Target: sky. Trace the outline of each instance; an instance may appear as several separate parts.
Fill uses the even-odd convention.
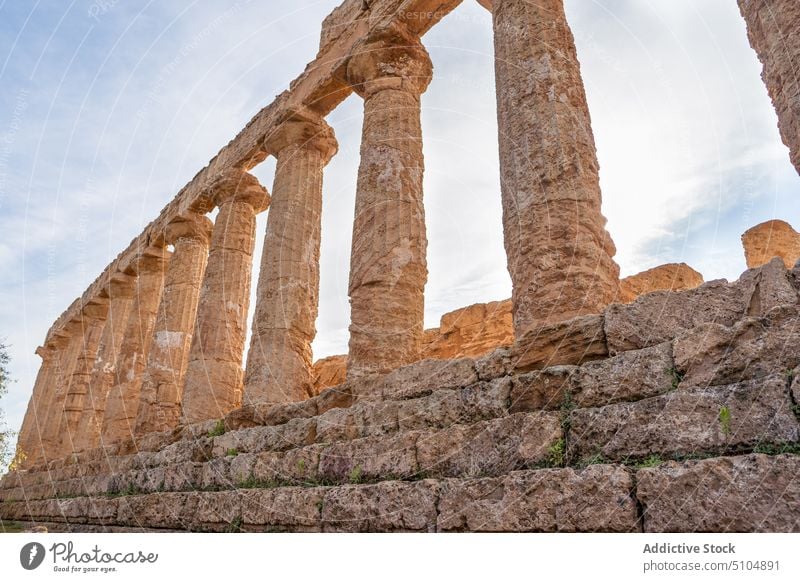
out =
[[[27,2],[0,1],[0,336],[10,346],[12,385],[3,403],[11,428],[20,426],[40,361],[34,353],[53,321],[219,149],[295,78],[316,55],[321,22],[339,0],[190,1],[42,0]],[[668,262],[688,262],[708,279],[735,279],[746,268],[739,235],[758,222],[778,217],[800,227],[800,181],[778,136],[777,122],[735,2],[725,0],[566,0],[567,14],[576,39],[600,161],[603,204],[623,277]],[[436,327],[442,314],[469,304],[508,298],[511,289],[503,251],[490,14],[473,0],[467,0],[423,38],[435,67],[433,83],[422,98],[429,278],[426,289],[426,327]],[[353,95],[328,116],[341,148],[325,171],[321,265],[321,297],[315,358],[346,352],[349,317],[347,285],[362,109],[361,99]],[[275,161],[267,160],[252,171],[271,190]],[[267,213],[258,217],[255,266],[259,261]]]

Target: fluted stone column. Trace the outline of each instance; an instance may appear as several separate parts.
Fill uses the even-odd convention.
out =
[[[795,0],[738,0],[740,10],[746,22],[750,44],[756,52],[763,66],[762,77],[777,113],[780,132],[783,142],[790,150],[790,160],[800,173],[800,4]]]
[[[173,429],[179,420],[184,377],[194,330],[201,284],[208,257],[208,250],[212,224],[207,217],[195,214],[187,214],[169,224],[166,231],[166,243],[174,246],[174,251],[168,266],[141,389],[135,433],[137,435]]]
[[[42,363],[38,371],[32,394],[28,404],[18,437],[17,452],[24,458],[23,467],[29,466],[43,456],[41,444],[49,398],[54,384],[57,367],[58,350],[51,342],[43,346],[38,347],[35,353],[42,358]]]
[[[61,457],[62,447],[62,432],[64,428],[64,414],[66,398],[77,366],[79,357],[85,342],[85,328],[82,320],[84,316],[81,314],[64,326],[65,335],[68,339],[64,348],[58,358],[52,395],[48,402],[47,418],[45,424],[43,448],[48,462]]]
[[[66,394],[60,432],[60,457],[76,452],[77,432],[98,350],[100,340],[106,322],[109,306],[108,298],[98,297],[82,309],[83,343],[78,353],[77,360]]]
[[[220,208],[213,227],[207,266],[200,294],[195,330],[190,350],[182,402],[182,422],[186,424],[220,417],[241,405],[243,372],[242,365],[246,336],[252,273],[252,260],[255,240],[256,214],[266,210],[270,197],[254,176],[242,171],[230,171],[211,186],[213,202]]]
[[[513,318],[516,338],[544,323],[566,319],[583,314],[598,313],[618,295],[619,269],[613,259],[615,247],[605,227],[606,221],[602,214],[596,150],[574,40],[564,14],[563,0],[493,0],[493,12],[503,223],[508,265],[513,287]]]
[[[374,35],[359,53],[350,58],[347,67],[348,82],[364,100],[364,115],[352,245],[349,288],[351,316],[347,378],[354,378],[375,373],[383,373],[420,358],[423,329],[424,289],[427,278],[426,253],[427,245],[423,199],[423,158],[420,113],[420,96],[431,81],[432,67],[427,51],[418,40],[397,28]]]
[[[132,268],[137,274],[133,301],[126,323],[115,365],[112,386],[106,399],[101,432],[101,444],[108,445],[133,436],[139,404],[142,380],[153,335],[153,330],[164,283],[166,269],[170,259],[170,252],[160,247],[152,246],[144,250],[132,263]]]
[[[312,342],[315,336],[319,296],[319,270],[323,169],[338,149],[332,129],[320,118],[306,112],[295,112],[266,140],[265,149],[278,159],[260,269],[251,343],[247,359],[244,394],[244,402],[287,402],[304,400],[311,395]]]
[[[116,361],[127,325],[136,286],[136,277],[118,272],[113,275],[107,288],[110,301],[107,320],[100,341],[81,415],[74,443],[76,450],[81,451],[99,446],[101,429],[107,396],[114,382]]]

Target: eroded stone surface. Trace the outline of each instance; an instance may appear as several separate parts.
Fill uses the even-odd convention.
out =
[[[703,275],[684,263],[672,263],[659,266],[625,278],[620,281],[620,300],[624,303],[629,303],[641,295],[660,290],[669,290],[676,291],[696,288],[704,282]]]
[[[796,97],[800,91],[800,84],[796,72],[796,64],[800,58],[800,42],[797,35],[797,24],[800,20],[800,6],[792,0],[738,0],[741,12],[747,24],[748,37],[763,66],[762,76],[778,116],[778,124],[783,142],[789,147],[791,161],[800,173],[800,104]]]
[[[100,441],[107,445],[121,441],[132,436],[134,432],[139,402],[141,383],[153,335],[153,331],[170,253],[150,247],[149,252],[144,252],[136,262],[137,278],[134,298],[117,358],[113,383],[106,400]]]
[[[212,185],[213,198],[219,209],[213,228],[207,265],[199,297],[197,311],[181,401],[181,422],[190,423],[221,417],[242,404],[242,364],[245,342],[250,295],[252,260],[255,238],[256,214],[266,209],[269,203],[269,196],[253,176],[244,172],[228,172]]]
[[[167,226],[166,242],[175,246],[165,275],[164,286],[159,304],[146,366],[141,385],[135,430],[137,435],[175,428],[178,422],[185,375],[194,328],[202,280],[208,257],[208,245],[213,223],[207,218],[196,214],[189,214]]]
[[[577,409],[570,414],[570,429],[568,441],[568,455],[571,462],[599,457],[614,460],[643,459],[652,455],[665,457],[737,450],[764,444],[794,442],[800,438],[800,426],[793,412],[785,375],[777,374],[768,377],[715,388],[679,390],[667,394],[631,403],[616,404],[598,408]]]
[[[418,40],[397,28],[376,36],[347,62],[347,81],[364,99],[364,115],[353,230],[349,287],[351,310],[349,353],[347,375],[350,379],[387,372],[419,359],[422,345],[424,306],[424,288],[427,277],[425,213],[422,198],[424,169],[420,115],[420,97],[431,80],[432,66],[426,50]]]
[[[513,288],[513,311],[515,334],[517,340],[546,323],[602,311],[619,293],[619,269],[613,259],[615,248],[602,217],[597,157],[580,69],[572,34],[566,20],[562,0],[527,1],[521,0],[494,0],[493,5],[496,86],[497,91],[504,239]]]
[[[676,367],[683,375],[681,386],[703,386],[727,384],[777,373],[787,373],[800,363],[800,309],[796,306],[775,307],[764,318],[746,318],[731,327],[711,323],[700,326],[679,337],[674,343]]]
[[[608,354],[604,329],[604,317],[596,315],[587,315],[547,325],[529,331],[517,339],[512,349],[512,360],[517,371],[523,371],[557,365],[576,364],[604,357]]]
[[[627,532],[639,529],[636,505],[631,495],[633,483],[631,474],[624,467],[611,465],[595,465],[582,470],[566,469],[551,469],[511,473],[505,477],[463,481],[459,480],[445,481],[440,496],[438,526],[439,531],[517,532]]]
[[[247,359],[244,395],[245,403],[280,403],[304,400],[315,393],[312,384],[312,354],[311,345],[316,333],[315,323],[318,309],[323,169],[338,148],[332,130],[322,119],[303,112],[295,112],[265,139],[264,147],[277,158],[272,198],[261,261],[251,343]]]
[[[779,257],[787,269],[791,269],[800,258],[800,233],[796,232],[788,222],[780,220],[770,220],[749,229],[741,236],[748,268],[754,268],[770,262],[773,257]]]
[[[642,469],[637,472],[637,496],[644,506],[644,528],[646,532],[800,532],[800,481],[796,478],[800,470],[800,457],[796,455],[770,456],[755,454],[743,456],[718,458],[680,463],[668,462],[656,468]]]

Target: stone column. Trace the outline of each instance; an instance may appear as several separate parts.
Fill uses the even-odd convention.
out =
[[[165,277],[164,288],[159,306],[141,389],[135,432],[137,436],[152,432],[169,430],[175,427],[179,419],[184,377],[195,324],[201,284],[208,257],[208,250],[212,224],[207,217],[196,214],[188,214],[172,221],[166,229],[166,243],[175,246]]]
[[[76,450],[81,451],[97,447],[100,442],[100,434],[107,396],[114,382],[116,361],[126,328],[136,286],[136,277],[119,272],[113,275],[106,289],[110,300],[108,316],[99,345],[81,415],[74,444]]]
[[[247,361],[244,394],[244,402],[288,402],[304,400],[311,395],[312,342],[315,337],[319,295],[319,270],[323,169],[338,149],[332,129],[319,117],[306,111],[292,113],[266,141],[264,148],[278,159],[260,269],[251,343]]]
[[[207,266],[200,295],[195,330],[190,350],[182,402],[182,423],[187,424],[220,417],[241,405],[242,395],[242,361],[245,345],[252,273],[252,260],[255,238],[256,214],[265,211],[269,203],[269,195],[252,175],[242,171],[229,171],[212,186],[211,198],[219,210],[213,228]]]
[[[351,316],[347,377],[351,379],[375,373],[384,373],[420,358],[423,329],[424,289],[427,278],[426,253],[427,245],[423,201],[423,158],[420,113],[420,97],[431,81],[432,67],[427,52],[418,39],[399,29],[391,29],[374,35],[347,63],[347,80],[364,100],[364,115],[352,245],[349,288]]]
[[[64,327],[64,334],[68,339],[57,360],[53,390],[48,403],[47,418],[45,422],[43,445],[45,458],[48,462],[61,457],[63,421],[66,397],[84,344],[84,326],[82,321],[83,315],[79,315],[77,319],[68,322]]]
[[[795,0],[738,0],[740,10],[747,24],[748,38],[763,66],[762,77],[777,113],[780,133],[783,141],[790,151],[790,160],[800,173],[800,67],[800,4]]]
[[[107,445],[124,439],[133,437],[139,403],[142,379],[152,339],[156,316],[164,284],[165,273],[171,254],[165,249],[155,246],[151,246],[146,249],[130,265],[137,275],[133,301],[126,323],[115,365],[112,386],[106,399],[101,432],[101,443]]]
[[[108,298],[98,297],[82,309],[83,342],[78,353],[76,364],[66,392],[61,422],[60,435],[61,442],[59,456],[63,457],[77,451],[76,444],[78,440],[77,430],[84,406],[84,401],[87,395],[92,372],[97,355],[100,340],[106,322],[109,306]]]
[[[57,366],[58,351],[51,342],[42,347],[38,347],[35,353],[43,359],[41,363],[18,437],[17,454],[21,454],[24,461],[22,466],[27,467],[42,457],[41,446],[41,432],[44,428],[44,423],[48,404],[47,401],[54,383]]]
[[[602,311],[619,293],[619,269],[613,259],[615,247],[607,231],[602,213],[596,151],[585,94],[573,38],[565,17],[562,0],[493,0],[493,12],[503,223],[508,265],[513,287],[513,317],[516,338],[544,323]]]

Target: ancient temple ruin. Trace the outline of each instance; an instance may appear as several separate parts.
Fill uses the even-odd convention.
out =
[[[55,322],[37,352],[42,362],[20,433],[21,466],[2,479],[0,516],[59,529],[361,530],[589,531],[800,530],[799,456],[800,418],[799,351],[800,269],[786,256],[761,243],[741,280],[706,282],[686,265],[674,265],[621,282],[601,205],[597,157],[577,53],[561,0],[483,0],[493,17],[504,241],[513,288],[512,300],[491,307],[500,322],[491,336],[446,322],[435,334],[422,329],[427,271],[420,99],[435,73],[421,37],[461,0],[346,0],[323,21],[319,54],[282,94],[257,114],[176,196]],[[351,311],[349,351],[322,391],[312,352],[319,297],[319,258],[325,166],[337,152],[336,137],[324,118],[353,92],[363,99],[363,124],[349,280]],[[800,7],[792,0],[738,0],[794,164],[800,171],[800,78]],[[752,504],[732,517],[691,488],[713,473],[725,505],[745,496]],[[252,321],[248,321],[257,213],[269,211]],[[278,161],[270,194],[249,171],[270,155]],[[764,520],[752,492],[769,513]],[[244,362],[248,325],[253,333]]]

